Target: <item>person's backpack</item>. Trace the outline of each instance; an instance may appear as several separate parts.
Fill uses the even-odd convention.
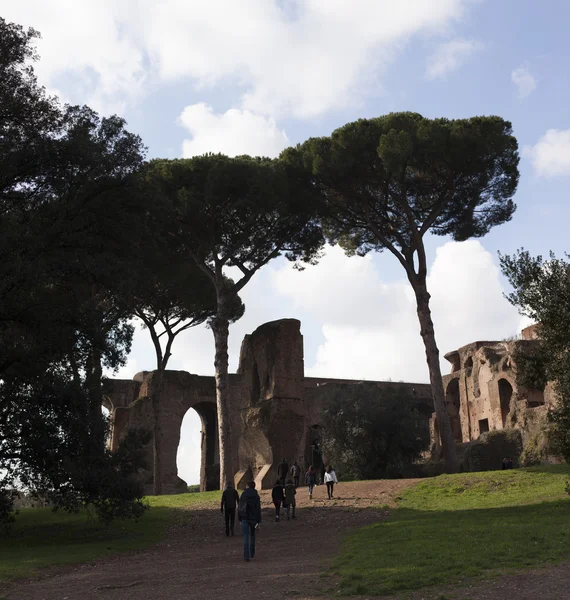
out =
[[[247,496],[244,494],[241,495],[238,506],[238,518],[241,520],[250,520],[254,519],[254,509],[253,504],[255,496]]]

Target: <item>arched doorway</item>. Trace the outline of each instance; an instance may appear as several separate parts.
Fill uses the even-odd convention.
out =
[[[446,406],[454,439],[458,443],[462,443],[462,435],[460,417],[460,402],[459,379],[455,378],[450,381],[447,387],[445,399],[446,401]]]
[[[188,409],[183,418],[180,428],[180,440],[178,445],[176,461],[178,474],[189,486],[199,484],[201,491],[219,490],[219,458],[217,434],[216,404],[208,402],[201,402]]]
[[[498,381],[498,385],[501,411],[502,423],[503,428],[506,428],[507,419],[510,409],[510,404],[512,396],[513,390],[512,386],[509,381],[503,378]]]

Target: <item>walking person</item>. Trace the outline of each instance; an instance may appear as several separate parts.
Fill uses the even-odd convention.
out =
[[[301,467],[299,466],[297,461],[296,460],[291,468],[291,476],[292,476],[295,487],[295,488],[299,487],[300,476],[301,472]]]
[[[259,493],[255,490],[256,485],[254,481],[247,482],[247,487],[242,494],[238,506],[238,518],[241,524],[244,546],[244,558],[246,562],[255,557],[255,533],[258,526],[261,522],[261,507]]]
[[[285,503],[284,489],[283,485],[280,479],[278,479],[275,484],[272,490],[272,500],[275,506],[275,521],[279,523],[280,517],[280,509],[281,505]]]
[[[226,536],[234,536],[235,516],[235,511],[239,501],[239,497],[238,493],[235,489],[233,483],[228,482],[225,490],[222,495],[221,504],[221,511],[224,515],[225,521],[225,528]]]
[[[327,487],[328,499],[332,499],[334,496],[333,491],[334,493],[334,484],[339,482],[335,472],[329,464],[326,470],[324,476],[324,481]]]
[[[308,487],[309,493],[309,498],[312,499],[312,495],[314,487],[316,483],[316,473],[314,467],[311,465],[308,469],[305,475],[305,483]]]
[[[293,482],[293,481],[290,477],[287,481],[285,488],[285,495],[284,506],[287,516],[288,521],[290,517],[289,515],[291,509],[292,511],[292,519],[295,519],[296,499],[295,500],[296,492],[296,487]]]
[[[277,469],[277,473],[280,480],[283,488],[285,487],[286,482],[289,472],[289,466],[286,458],[283,458]]]

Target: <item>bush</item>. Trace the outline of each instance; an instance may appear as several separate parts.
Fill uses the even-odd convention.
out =
[[[199,493],[200,491],[200,484],[192,484],[194,485],[189,485],[187,489],[188,491],[188,493]]]
[[[14,522],[17,512],[14,505],[18,493],[14,490],[4,488],[0,488],[0,527],[6,529]]]
[[[512,460],[515,466],[519,466],[522,449],[522,440],[521,431],[514,429],[505,429],[497,431],[491,431],[482,435],[476,440],[470,443],[465,451],[464,460],[464,470],[468,472],[497,470],[501,469],[503,458],[508,458]]]
[[[422,437],[418,422],[422,418],[414,414],[415,405],[408,396],[396,390],[389,390],[372,383],[361,383],[350,388],[350,401],[347,401],[347,389],[342,385],[331,387],[323,413],[322,425],[323,431],[322,450],[326,461],[332,464],[340,477],[347,480],[387,478],[401,478],[411,473],[411,466],[428,446],[427,437]]]

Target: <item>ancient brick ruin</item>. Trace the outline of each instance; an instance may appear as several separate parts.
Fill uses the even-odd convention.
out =
[[[462,443],[476,440],[482,434],[488,431],[514,428],[528,434],[541,424],[542,420],[555,398],[551,384],[547,384],[544,390],[526,388],[518,383],[516,357],[518,351],[531,348],[536,343],[536,326],[532,326],[522,331],[522,339],[507,341],[480,341],[471,343],[445,355],[452,366],[451,373],[443,377],[446,405],[456,443]],[[436,446],[440,443],[437,421],[434,414],[431,424],[431,433],[432,441]]]
[[[312,463],[312,443],[320,437],[320,415],[330,390],[341,388],[348,403],[363,383],[356,381],[304,377],[303,342],[298,319],[285,319],[264,324],[243,340],[237,373],[229,376],[232,401],[230,413],[232,431],[235,483],[241,489],[247,480],[254,478],[259,488],[271,487],[276,477],[277,464],[286,456],[291,464],[296,459],[303,468]],[[160,406],[152,406],[153,387],[157,382],[156,372],[138,373],[133,380],[109,380],[105,401],[112,418],[111,448],[115,448],[128,427],[144,427],[158,435],[159,468],[164,494],[185,491],[186,483],[178,477],[176,460],[182,421],[187,411],[192,408],[201,416],[202,428],[201,490],[219,489],[219,461],[214,377],[197,376],[183,371],[167,371],[164,376]],[[409,400],[411,410],[417,415],[419,431],[429,437],[429,422],[433,409],[430,386],[426,384],[386,382],[374,382],[379,388],[396,390]],[[152,489],[152,469],[143,474],[148,490]],[[148,466],[156,459],[152,443],[148,445]]]

